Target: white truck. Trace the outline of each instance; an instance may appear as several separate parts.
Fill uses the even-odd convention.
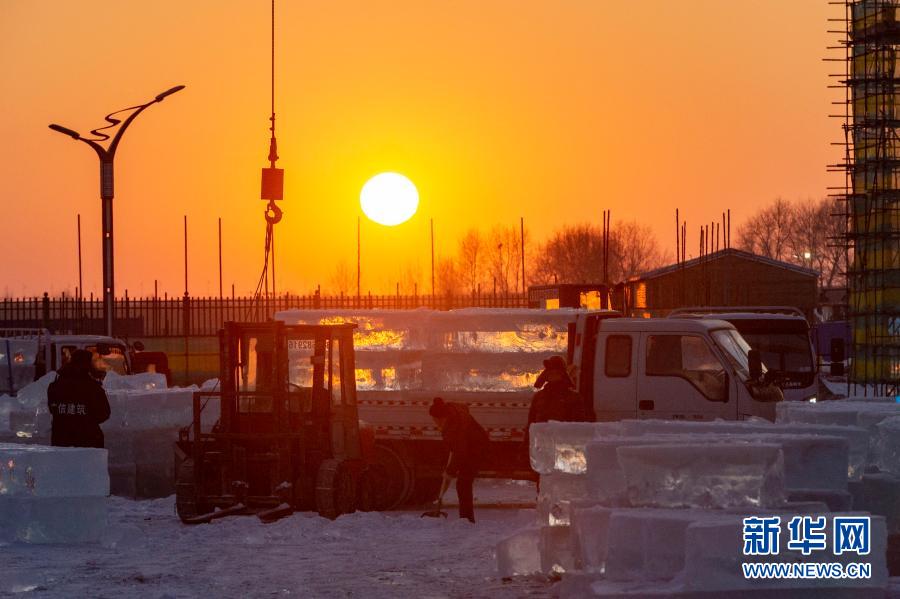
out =
[[[608,318],[601,314],[581,314],[576,321],[573,348],[569,360],[573,367],[577,389],[587,402],[597,422],[637,418],[673,419],[694,421],[719,419],[732,420],[760,417],[775,421],[775,403],[783,399],[780,389],[771,382],[758,353],[752,350],[733,325],[725,321],[709,319],[654,319]]]
[[[669,314],[667,318],[699,318],[723,320],[731,323],[752,348],[759,351],[763,362],[783,392],[785,401],[816,401],[818,386],[817,354],[813,344],[807,319],[798,308],[786,306],[738,306],[734,307],[695,307],[678,309]]]
[[[111,371],[121,375],[132,374],[136,372],[159,372],[168,375],[167,359],[163,352],[144,352],[142,343],[137,342],[131,346],[121,339],[98,335],[53,334],[45,329],[0,329],[0,394],[15,395],[17,391],[29,383],[38,379],[48,372],[57,370],[67,364],[75,350],[82,349],[92,352],[94,356],[94,367],[103,372]]]
[[[624,319],[615,311],[469,309],[445,311],[420,310],[404,311],[287,311],[275,316],[291,325],[352,321],[359,325],[354,337],[359,418],[374,429],[378,461],[384,465],[390,505],[434,499],[447,453],[427,411],[433,397],[466,404],[474,417],[488,430],[492,443],[483,475],[501,478],[534,478],[523,441],[535,379],[542,368],[542,361],[552,355],[565,355],[576,375],[578,390],[597,419],[635,418],[734,419],[757,416],[774,419],[774,401],[781,400],[780,390],[764,382],[764,369],[756,362],[757,373],[752,370],[749,347],[731,325],[722,321]]]

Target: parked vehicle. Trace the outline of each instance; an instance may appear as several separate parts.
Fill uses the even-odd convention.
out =
[[[361,430],[357,413],[352,324],[308,325],[287,325],[278,321],[258,324],[227,322],[220,336],[220,390],[194,393],[192,426],[183,430],[174,448],[177,472],[176,511],[185,523],[201,523],[232,514],[257,514],[263,521],[272,521],[296,511],[311,510],[332,519],[342,514],[379,507],[375,494],[384,487],[378,475],[384,471],[370,464],[372,437]],[[203,407],[211,396],[220,399],[220,421],[210,430],[202,425]]]
[[[578,390],[588,403],[597,422],[636,418],[657,418],[687,420],[738,420],[750,417],[760,417],[775,421],[775,403],[784,399],[781,390],[771,382],[771,376],[761,362],[759,352],[752,349],[731,322],[711,319],[651,319],[609,318],[599,314],[581,314],[576,320],[575,339],[569,362],[574,365]]]
[[[543,361],[553,355],[566,356],[568,331],[580,310],[494,309],[441,310],[300,310],[281,312],[275,317],[289,324],[324,324],[346,322],[358,324],[354,334],[356,384],[360,419],[374,428],[376,439],[375,457],[389,473],[389,506],[433,500],[437,496],[447,455],[441,436],[427,412],[434,396],[467,406],[472,416],[489,432],[491,447],[480,477],[529,479],[534,477],[523,441],[534,384],[543,367]]]
[[[355,323],[356,377],[360,419],[375,428],[375,459],[386,470],[388,506],[436,498],[447,453],[426,409],[434,396],[465,405],[490,434],[491,446],[482,477],[534,479],[523,440],[535,381],[543,367],[543,360],[555,355],[566,356],[576,371],[580,391],[598,419],[646,417],[704,419],[761,416],[774,420],[774,402],[783,398],[779,390],[764,380],[765,368],[752,374],[749,347],[730,324],[723,322],[623,319],[615,311],[468,309],[439,312],[428,310],[402,311],[289,311],[277,316],[289,324]],[[685,361],[679,373],[647,376],[642,353],[651,338],[658,349],[664,346]],[[607,358],[628,363],[628,375],[606,376],[602,366]],[[598,331],[620,330],[607,352],[605,344],[597,355]],[[626,347],[623,337],[628,336],[632,345]]]
[[[809,325],[803,313],[798,308],[777,306],[743,307],[698,307],[678,309],[669,314],[668,318],[699,318],[723,320],[731,323],[752,348],[759,351],[763,362],[784,393],[785,401],[815,401],[818,388],[818,363],[816,349],[813,344]]]
[[[57,370],[67,364],[74,352],[79,349],[91,351],[94,356],[93,366],[103,372],[114,372],[120,375],[126,375],[138,372],[158,372],[166,375],[168,381],[170,377],[165,352],[146,352],[142,343],[138,341],[131,345],[120,339],[98,335],[80,335],[54,334],[44,329],[1,329],[0,334],[0,393],[14,394],[25,385],[41,377],[48,372]]]

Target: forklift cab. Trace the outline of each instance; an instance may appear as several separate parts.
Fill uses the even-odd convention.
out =
[[[175,449],[178,467],[176,486],[176,507],[184,522],[197,523],[232,513],[256,513],[263,519],[283,516],[292,511],[314,509],[330,519],[366,503],[360,495],[371,496],[357,412],[353,342],[355,324],[287,325],[282,322],[254,323],[227,322],[220,334],[220,391],[195,393],[193,427],[183,430]],[[220,398],[220,417],[214,427],[202,422],[203,406],[210,395]]]
[[[330,457],[361,458],[355,384],[352,336],[355,325],[287,325],[277,322],[260,325],[227,324],[222,343],[224,362],[229,365],[229,372],[221,378],[223,397],[220,428],[244,435],[284,434],[304,430],[315,435],[309,441],[323,449],[330,444]]]

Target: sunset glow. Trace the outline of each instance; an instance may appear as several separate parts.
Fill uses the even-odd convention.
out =
[[[611,209],[613,221],[638,219],[654,231],[671,261],[675,257],[674,207],[688,223],[688,253],[696,253],[698,227],[732,207],[735,230],[757,209],[779,196],[792,200],[823,195],[828,185],[844,182],[824,168],[841,157],[830,103],[844,93],[829,94],[826,19],[844,13],[825,2],[599,2],[428,2],[401,0],[387,5],[353,0],[346,2],[284,2],[278,9],[276,79],[279,168],[285,169],[284,217],[276,237],[279,288],[308,293],[319,284],[329,287],[339,261],[355,265],[360,186],[378,172],[399,171],[416,183],[425,219],[414,219],[398,229],[362,224],[365,243],[363,291],[394,291],[398,279],[430,289],[428,218],[434,221],[436,260],[452,257],[468,228],[517,227],[521,216],[531,237],[528,265],[538,245],[562,225],[598,221],[603,209]],[[4,148],[0,171],[10,232],[7,243],[31,258],[4,265],[4,290],[13,295],[72,292],[78,281],[76,214],[82,214],[85,293],[101,292],[100,225],[96,156],[46,127],[55,121],[83,133],[101,125],[107,112],[145,101],[178,82],[188,88],[144,114],[131,128],[116,157],[116,292],[145,295],[184,293],[182,219],[188,215],[190,293],[218,293],[217,218],[222,217],[224,287],[235,284],[237,295],[253,292],[260,272],[265,225],[259,199],[259,168],[267,164],[270,103],[270,14],[266,3],[161,0],[149,6],[103,0],[46,3],[11,0],[0,3],[0,55],[8,57],[0,106],[4,115]],[[329,255],[332,261],[298,260],[312,246]],[[52,242],[34,243],[35,222]]]

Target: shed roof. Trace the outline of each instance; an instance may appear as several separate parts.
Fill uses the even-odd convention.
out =
[[[744,260],[757,262],[762,264],[795,272],[799,274],[817,278],[820,274],[818,271],[793,264],[754,254],[746,251],[733,248],[727,248],[706,255],[701,258],[694,258],[681,263],[677,263],[646,272],[633,277],[628,281],[635,281],[651,279],[675,272],[682,268],[692,268],[707,263],[722,259],[729,256]]]

